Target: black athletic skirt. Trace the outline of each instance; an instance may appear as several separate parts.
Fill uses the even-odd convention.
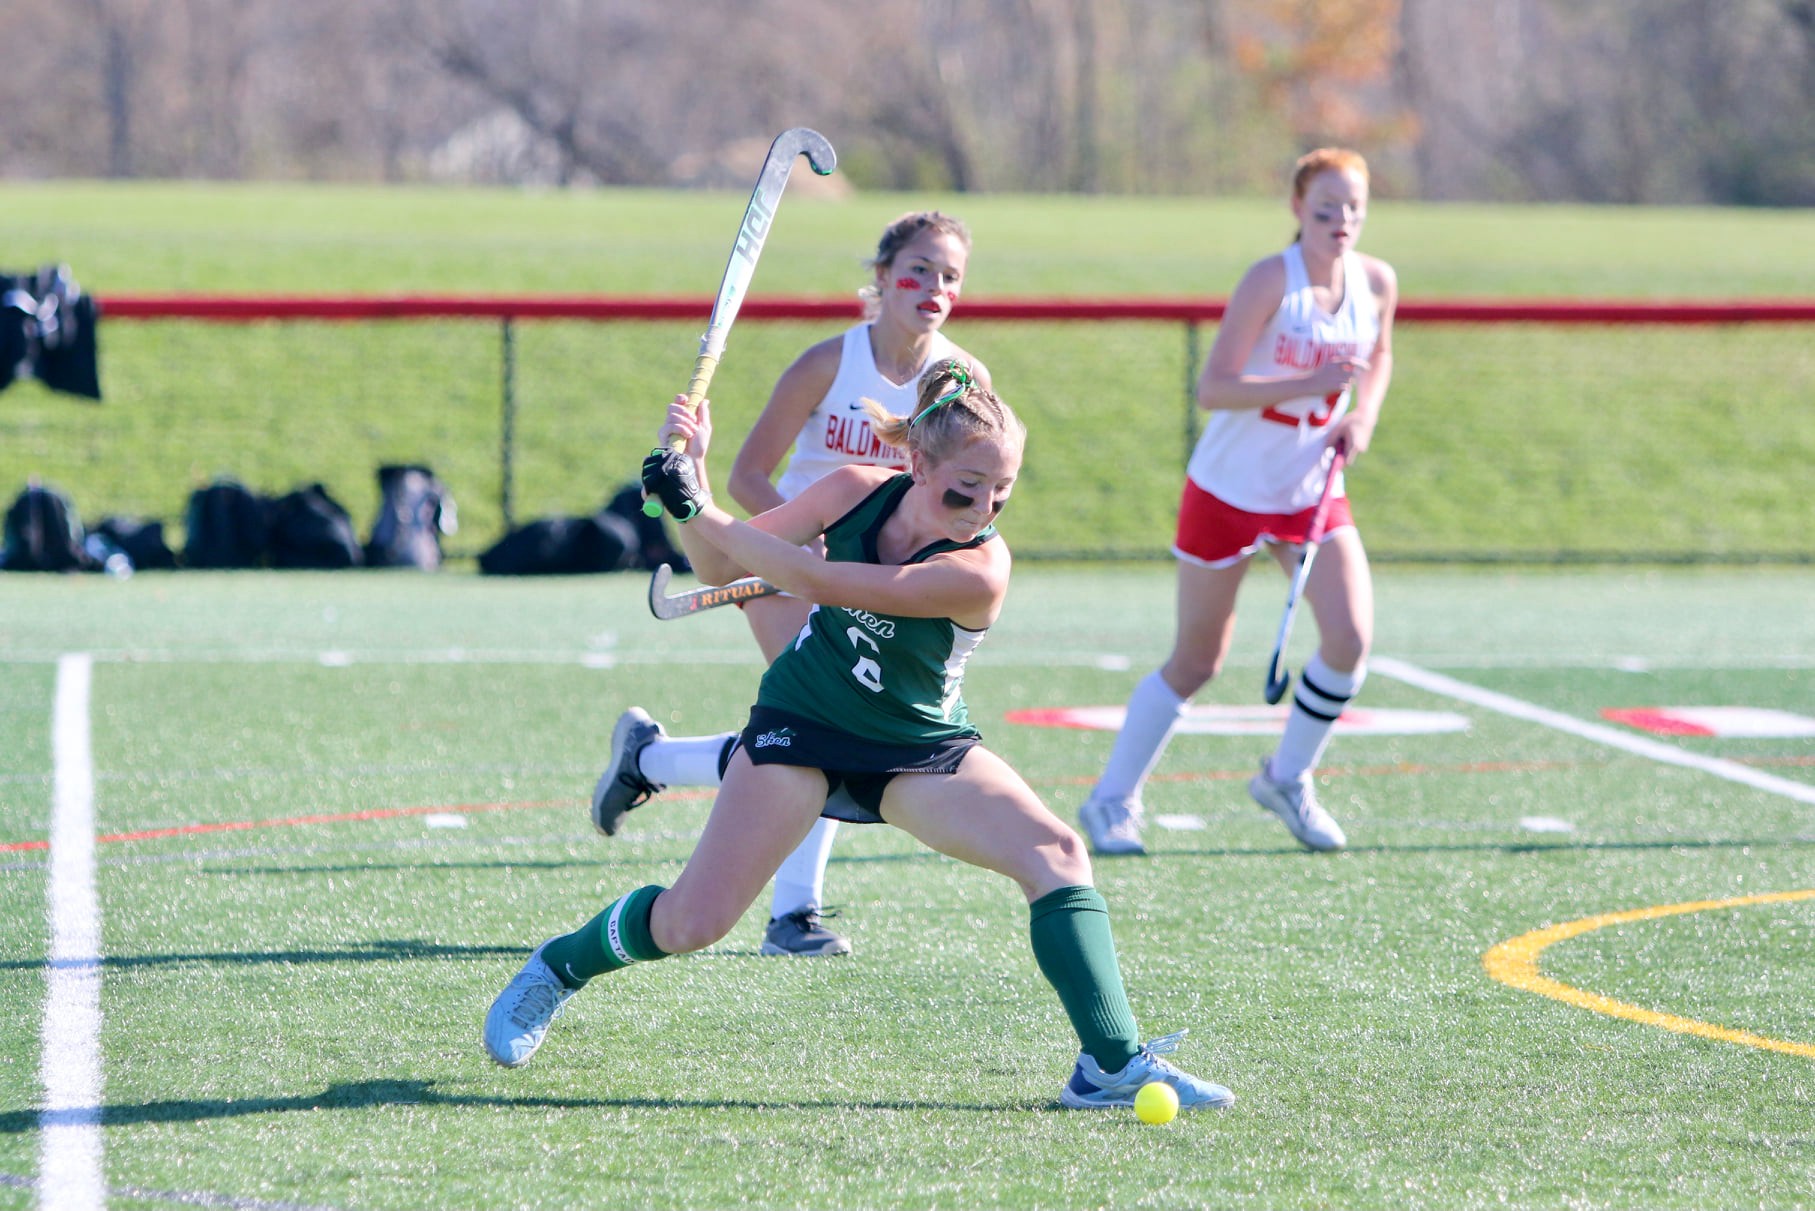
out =
[[[754,765],[777,764],[819,769],[828,779],[828,801],[822,816],[851,823],[884,823],[879,807],[885,787],[897,774],[954,774],[968,751],[981,741],[975,732],[947,739],[911,745],[889,744],[869,740],[785,711],[755,705],[737,743]]]

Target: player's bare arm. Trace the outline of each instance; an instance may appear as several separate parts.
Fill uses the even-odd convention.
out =
[[[729,491],[733,499],[753,516],[783,503],[771,479],[819,402],[825,397],[837,375],[841,358],[842,336],[819,342],[802,354],[780,377],[765,407],[740,448],[729,473]]]
[[[1356,385],[1350,410],[1333,428],[1328,441],[1343,444],[1351,462],[1369,448],[1390,383],[1393,369],[1392,336],[1398,293],[1396,274],[1389,264],[1374,257],[1361,255],[1379,311],[1380,331],[1376,344]]]
[[[857,505],[896,473],[876,467],[845,467],[821,478],[792,500],[745,523],[711,506],[681,529],[684,542],[689,532],[716,550],[729,566],[712,569],[713,574],[757,574],[800,598],[826,605],[864,608],[909,617],[947,617],[974,630],[992,624],[1006,594],[1011,561],[1003,542],[947,553],[913,565],[877,565],[846,562],[830,563],[801,547]]]
[[[1213,346],[1197,385],[1198,406],[1210,411],[1255,410],[1310,395],[1326,395],[1343,390],[1367,369],[1368,362],[1360,358],[1335,358],[1306,374],[1271,378],[1243,375],[1243,370],[1263,330],[1285,297],[1286,272],[1283,258],[1275,255],[1254,264],[1244,276],[1229,300]]]
[[[1006,596],[1012,560],[1005,544],[997,540],[978,547],[944,553],[917,564],[897,565],[822,562],[810,571],[809,584],[802,595],[823,605],[866,609],[899,616],[947,618],[967,629],[980,630],[994,624]]]

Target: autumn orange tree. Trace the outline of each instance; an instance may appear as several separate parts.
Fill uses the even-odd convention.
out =
[[[1229,44],[1235,67],[1251,81],[1261,102],[1274,109],[1303,147],[1334,143],[1372,149],[1405,141],[1415,129],[1411,115],[1397,106],[1392,93],[1392,71],[1399,44],[1401,0],[1240,0],[1229,8]]]

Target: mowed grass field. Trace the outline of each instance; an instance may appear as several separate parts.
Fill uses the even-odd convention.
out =
[[[1028,951],[1025,906],[1006,882],[925,852],[888,828],[843,828],[827,882],[856,953],[838,961],[758,958],[765,900],[716,948],[603,978],[574,1000],[529,1068],[502,1071],[478,1047],[484,1009],[537,941],[580,924],[624,889],[673,880],[706,813],[703,792],[674,792],[632,814],[615,839],[593,834],[584,804],[616,714],[639,702],[679,734],[733,726],[752,700],[759,664],[734,611],[656,624],[635,575],[512,582],[455,574],[180,574],[0,580],[0,1163],[0,1207],[56,1205],[37,1175],[70,1157],[71,1120],[41,1114],[49,1069],[96,1063],[101,1177],[110,1206],[283,1208],[700,1207],[1802,1207],[1814,1204],[1815,741],[1785,721],[1815,715],[1815,576],[1802,569],[1427,570],[1382,568],[1378,654],[1358,709],[1414,712],[1391,728],[1337,737],[1318,786],[1352,840],[1340,855],[1305,854],[1242,790],[1269,737],[1205,730],[1177,736],[1148,792],[1150,857],[1098,861],[1135,1012],[1148,1036],[1189,1027],[1180,1062],[1235,1089],[1237,1106],[1148,1127],[1129,1114],[1056,1108],[1076,1046]],[[1111,733],[1011,723],[1009,712],[1118,705],[1170,642],[1171,573],[1145,564],[1022,565],[1005,615],[972,662],[966,697],[986,735],[1068,819],[1100,769]],[[92,760],[100,1023],[95,1038],[43,1051],[51,920],[70,883],[45,846],[87,750]],[[1262,570],[1247,585],[1232,666],[1199,700],[1205,708],[1255,708],[1285,581]],[[1667,735],[1620,723],[1604,711],[1723,706],[1772,711],[1779,735]],[[1496,980],[1485,958],[1496,946],[1578,921],[1583,932],[1525,945],[1543,992]],[[68,707],[83,668],[92,676],[80,713]]]
[[[1399,332],[1394,384],[1375,444],[1350,481],[1374,553],[1384,558],[1809,560],[1815,513],[1805,471],[1815,458],[1815,346],[1804,325],[1586,327],[1405,323]],[[0,493],[38,477],[68,491],[90,523],[111,512],[164,519],[179,542],[188,493],[222,473],[274,495],[319,480],[367,530],[377,508],[375,469],[385,462],[427,462],[451,485],[465,525],[452,550],[472,556],[504,532],[504,340],[497,322],[215,324],[118,320],[102,322],[103,406],[92,407],[23,382],[0,397]],[[719,284],[744,195],[631,191],[575,193],[315,187],[8,183],[0,186],[10,269],[64,261],[92,294],[634,294],[709,299]],[[966,320],[961,304],[947,331],[986,363],[1033,433],[1018,505],[1023,556],[1163,554],[1194,419],[1186,391],[1215,334],[1170,323],[988,323]],[[966,294],[978,298],[1225,297],[1247,264],[1290,238],[1291,218],[1280,200],[867,196],[835,201],[789,196],[763,254],[752,295],[849,296],[867,277],[862,261],[885,222],[909,208],[940,205],[966,218],[977,237]],[[1815,274],[1815,214],[1789,211],[1432,205],[1377,199],[1362,246],[1396,264],[1405,299],[1539,296],[1655,299],[1807,296]],[[693,323],[517,322],[512,332],[511,512],[515,520],[590,512],[633,476],[663,402],[685,383],[705,318]],[[743,321],[712,387],[722,434],[742,435],[791,359],[837,326]]]

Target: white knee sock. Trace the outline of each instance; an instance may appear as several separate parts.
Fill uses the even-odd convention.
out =
[[[1158,761],[1187,705],[1186,700],[1179,697],[1156,670],[1137,684],[1128,702],[1124,721],[1104,770],[1092,794],[1093,798],[1114,799],[1137,798],[1145,781]]]
[[[1277,780],[1286,781],[1296,779],[1315,767],[1321,759],[1337,718],[1362,685],[1366,675],[1365,664],[1351,673],[1337,673],[1324,663],[1320,655],[1314,655],[1298,678],[1286,725],[1278,746],[1270,761],[1269,773]]]
[[[653,741],[640,752],[637,763],[644,777],[662,786],[718,786],[721,780],[720,763],[725,746],[737,733],[725,733],[703,737],[662,737]]]
[[[838,821],[821,817],[798,847],[785,859],[775,874],[771,918],[779,918],[804,908],[820,909],[823,905],[825,871]]]

